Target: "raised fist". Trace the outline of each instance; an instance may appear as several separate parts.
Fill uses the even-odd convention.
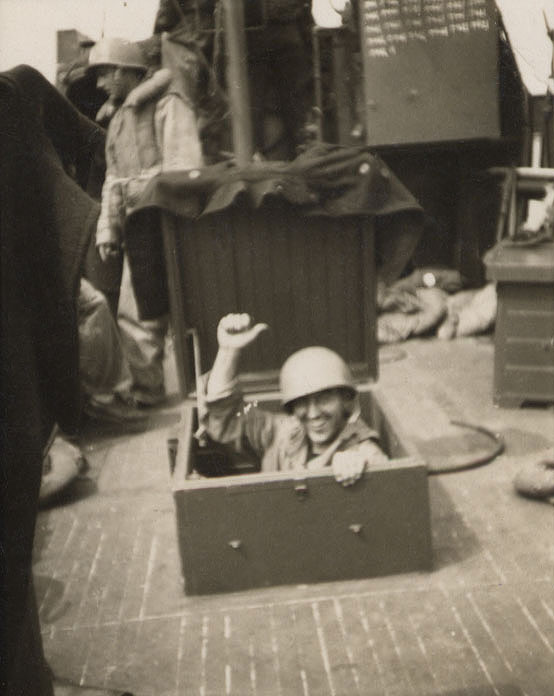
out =
[[[229,314],[223,317],[218,324],[217,337],[219,348],[239,350],[245,347],[254,341],[258,336],[262,332],[268,328],[267,324],[261,323],[252,326],[252,319],[250,315],[246,313],[240,314]]]

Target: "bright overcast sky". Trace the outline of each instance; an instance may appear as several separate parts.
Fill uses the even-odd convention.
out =
[[[56,66],[56,31],[62,29],[76,29],[93,39],[98,39],[102,34],[132,39],[143,39],[151,34],[155,13],[159,0],[0,0],[0,70],[5,70],[21,63],[27,63],[37,68],[50,80],[54,81]],[[550,68],[551,45],[546,35],[542,8],[547,11],[551,25],[554,26],[554,0],[496,0],[502,10],[519,66],[530,92],[543,92]]]
[[[56,30],[75,29],[95,40],[101,37],[102,33],[107,36],[115,36],[135,40],[147,38],[152,32],[155,15],[159,0],[0,0],[0,70],[5,70],[21,63],[27,63],[40,70],[51,81],[55,79],[56,63]]]

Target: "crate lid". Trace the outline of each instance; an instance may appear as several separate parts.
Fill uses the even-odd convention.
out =
[[[554,242],[543,242],[533,246],[521,246],[504,241],[499,243],[487,252],[484,258],[488,279],[499,282],[524,283],[554,283]]]

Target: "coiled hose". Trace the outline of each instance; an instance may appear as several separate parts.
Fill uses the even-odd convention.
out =
[[[505,443],[502,436],[482,426],[458,420],[451,420],[450,424],[474,431],[482,434],[489,438],[493,444],[490,451],[479,454],[473,457],[469,457],[465,454],[452,456],[440,459],[440,463],[434,464],[428,461],[427,465],[430,474],[448,473],[470,469],[483,465],[492,461],[504,451],[505,447]]]

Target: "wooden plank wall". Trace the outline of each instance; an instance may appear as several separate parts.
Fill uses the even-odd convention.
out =
[[[272,330],[261,336],[244,361],[245,371],[257,372],[278,369],[286,357],[295,350],[308,345],[325,345],[337,351],[351,363],[365,365],[365,377],[376,375],[375,308],[375,284],[372,223],[368,220],[353,219],[304,218],[291,207],[279,201],[253,212],[243,206],[227,209],[224,214],[207,216],[193,223],[167,221],[178,240],[181,291],[185,305],[185,324],[198,330],[203,356],[203,370],[210,365],[216,353],[216,329],[219,319],[228,312],[248,312],[258,321],[268,322]]]

